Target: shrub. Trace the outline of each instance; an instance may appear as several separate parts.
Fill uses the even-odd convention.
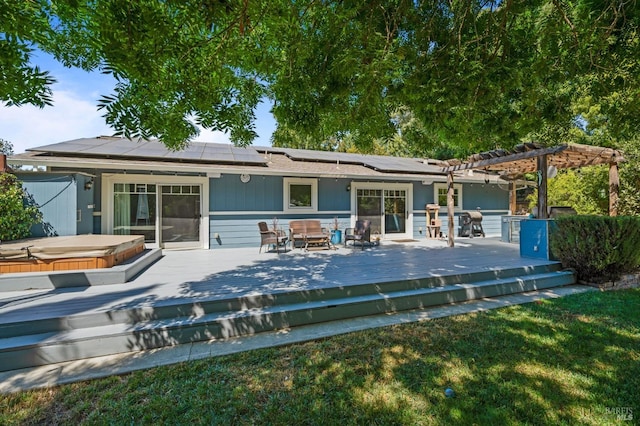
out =
[[[30,234],[31,225],[41,222],[42,217],[41,213],[35,205],[29,199],[20,182],[15,175],[8,173],[0,173],[0,240],[8,241],[28,237]]]
[[[640,217],[576,216],[562,216],[557,219],[550,237],[550,243],[551,249],[565,267],[573,268],[576,272],[579,280],[597,282],[618,279],[622,274],[636,271],[640,265]]]

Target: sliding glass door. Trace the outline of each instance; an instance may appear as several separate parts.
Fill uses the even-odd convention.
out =
[[[113,212],[113,233],[117,235],[143,235],[145,238],[145,243],[153,244],[157,242],[156,229],[156,185],[152,184],[120,183],[114,184]]]
[[[199,245],[200,233],[201,202],[200,195],[200,186],[196,185],[161,185],[160,197],[162,209],[161,220],[161,239],[163,246],[168,248],[175,247],[189,247],[195,244]]]
[[[408,213],[406,200],[408,191],[400,189],[384,189],[384,208],[385,234],[406,234],[407,230],[406,225],[406,220],[408,217]]]
[[[201,234],[202,199],[202,185],[163,185],[151,183],[131,183],[113,183],[113,233],[117,235],[142,235],[145,239],[145,243],[167,248],[190,247],[202,247]]]
[[[369,220],[371,224],[371,230],[373,234],[377,233],[386,238],[395,238],[399,239],[412,238],[412,232],[411,215],[409,209],[412,188],[410,184],[359,183],[355,182],[351,185],[355,190],[355,220]]]

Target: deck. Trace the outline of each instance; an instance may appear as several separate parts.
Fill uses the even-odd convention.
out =
[[[233,338],[252,336],[273,332],[296,330],[314,324],[333,324],[341,320],[367,318],[381,314],[387,315],[476,300],[493,300],[502,296],[544,291],[576,283],[574,275],[555,262],[520,258],[519,247],[491,238],[476,238],[458,241],[456,247],[450,249],[443,240],[388,242],[364,250],[341,247],[337,250],[306,251],[298,249],[279,254],[246,249],[166,251],[162,257],[128,283],[67,287],[58,281],[74,279],[74,275],[56,275],[57,287],[47,290],[0,291],[0,372],[16,371],[127,353],[132,354],[168,347],[184,347],[200,342],[223,342]]]
[[[424,239],[419,241],[401,243],[385,242],[379,246],[363,250],[341,247],[337,250],[305,252],[297,248],[284,254],[268,253],[258,254],[258,249],[195,250],[165,251],[162,258],[130,282],[100,286],[12,292],[0,292],[0,324],[28,319],[44,319],[81,314],[102,313],[120,309],[143,308],[154,308],[165,305],[188,302],[196,303],[200,300],[221,300],[249,295],[265,295],[296,291],[321,291],[325,288],[346,287],[362,284],[373,284],[430,277],[446,277],[478,272],[488,272],[520,267],[532,267],[553,263],[542,260],[520,258],[518,245],[505,243],[493,238],[458,239],[454,248],[447,247],[445,241]]]

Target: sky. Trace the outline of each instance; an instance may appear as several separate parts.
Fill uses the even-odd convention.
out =
[[[12,143],[15,154],[22,153],[27,149],[70,140],[113,134],[113,130],[108,127],[97,108],[98,101],[101,96],[112,94],[115,83],[113,77],[96,72],[88,73],[82,70],[65,68],[49,55],[42,52],[36,52],[31,62],[48,71],[58,81],[52,86],[53,96],[53,106],[41,109],[30,105],[8,107],[4,104],[0,104],[0,138]],[[269,146],[271,137],[276,125],[275,120],[269,111],[270,105],[262,102],[256,112],[256,129],[258,136],[253,145]],[[223,143],[230,143],[228,134],[203,130],[195,141]]]

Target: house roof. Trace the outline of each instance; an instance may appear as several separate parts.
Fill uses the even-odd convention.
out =
[[[445,174],[441,168],[447,164],[440,161],[397,157],[270,147],[259,147],[253,146],[242,148],[227,144],[193,142],[183,151],[171,151],[157,140],[137,142],[117,137],[102,136],[94,138],[78,139],[30,149],[25,153],[12,156],[10,160],[13,164],[30,164],[61,168],[78,168],[126,170],[149,170],[182,173],[249,173],[269,175],[362,178],[380,179],[399,178],[411,180],[444,180]],[[485,176],[464,176],[468,181],[485,181]]]

